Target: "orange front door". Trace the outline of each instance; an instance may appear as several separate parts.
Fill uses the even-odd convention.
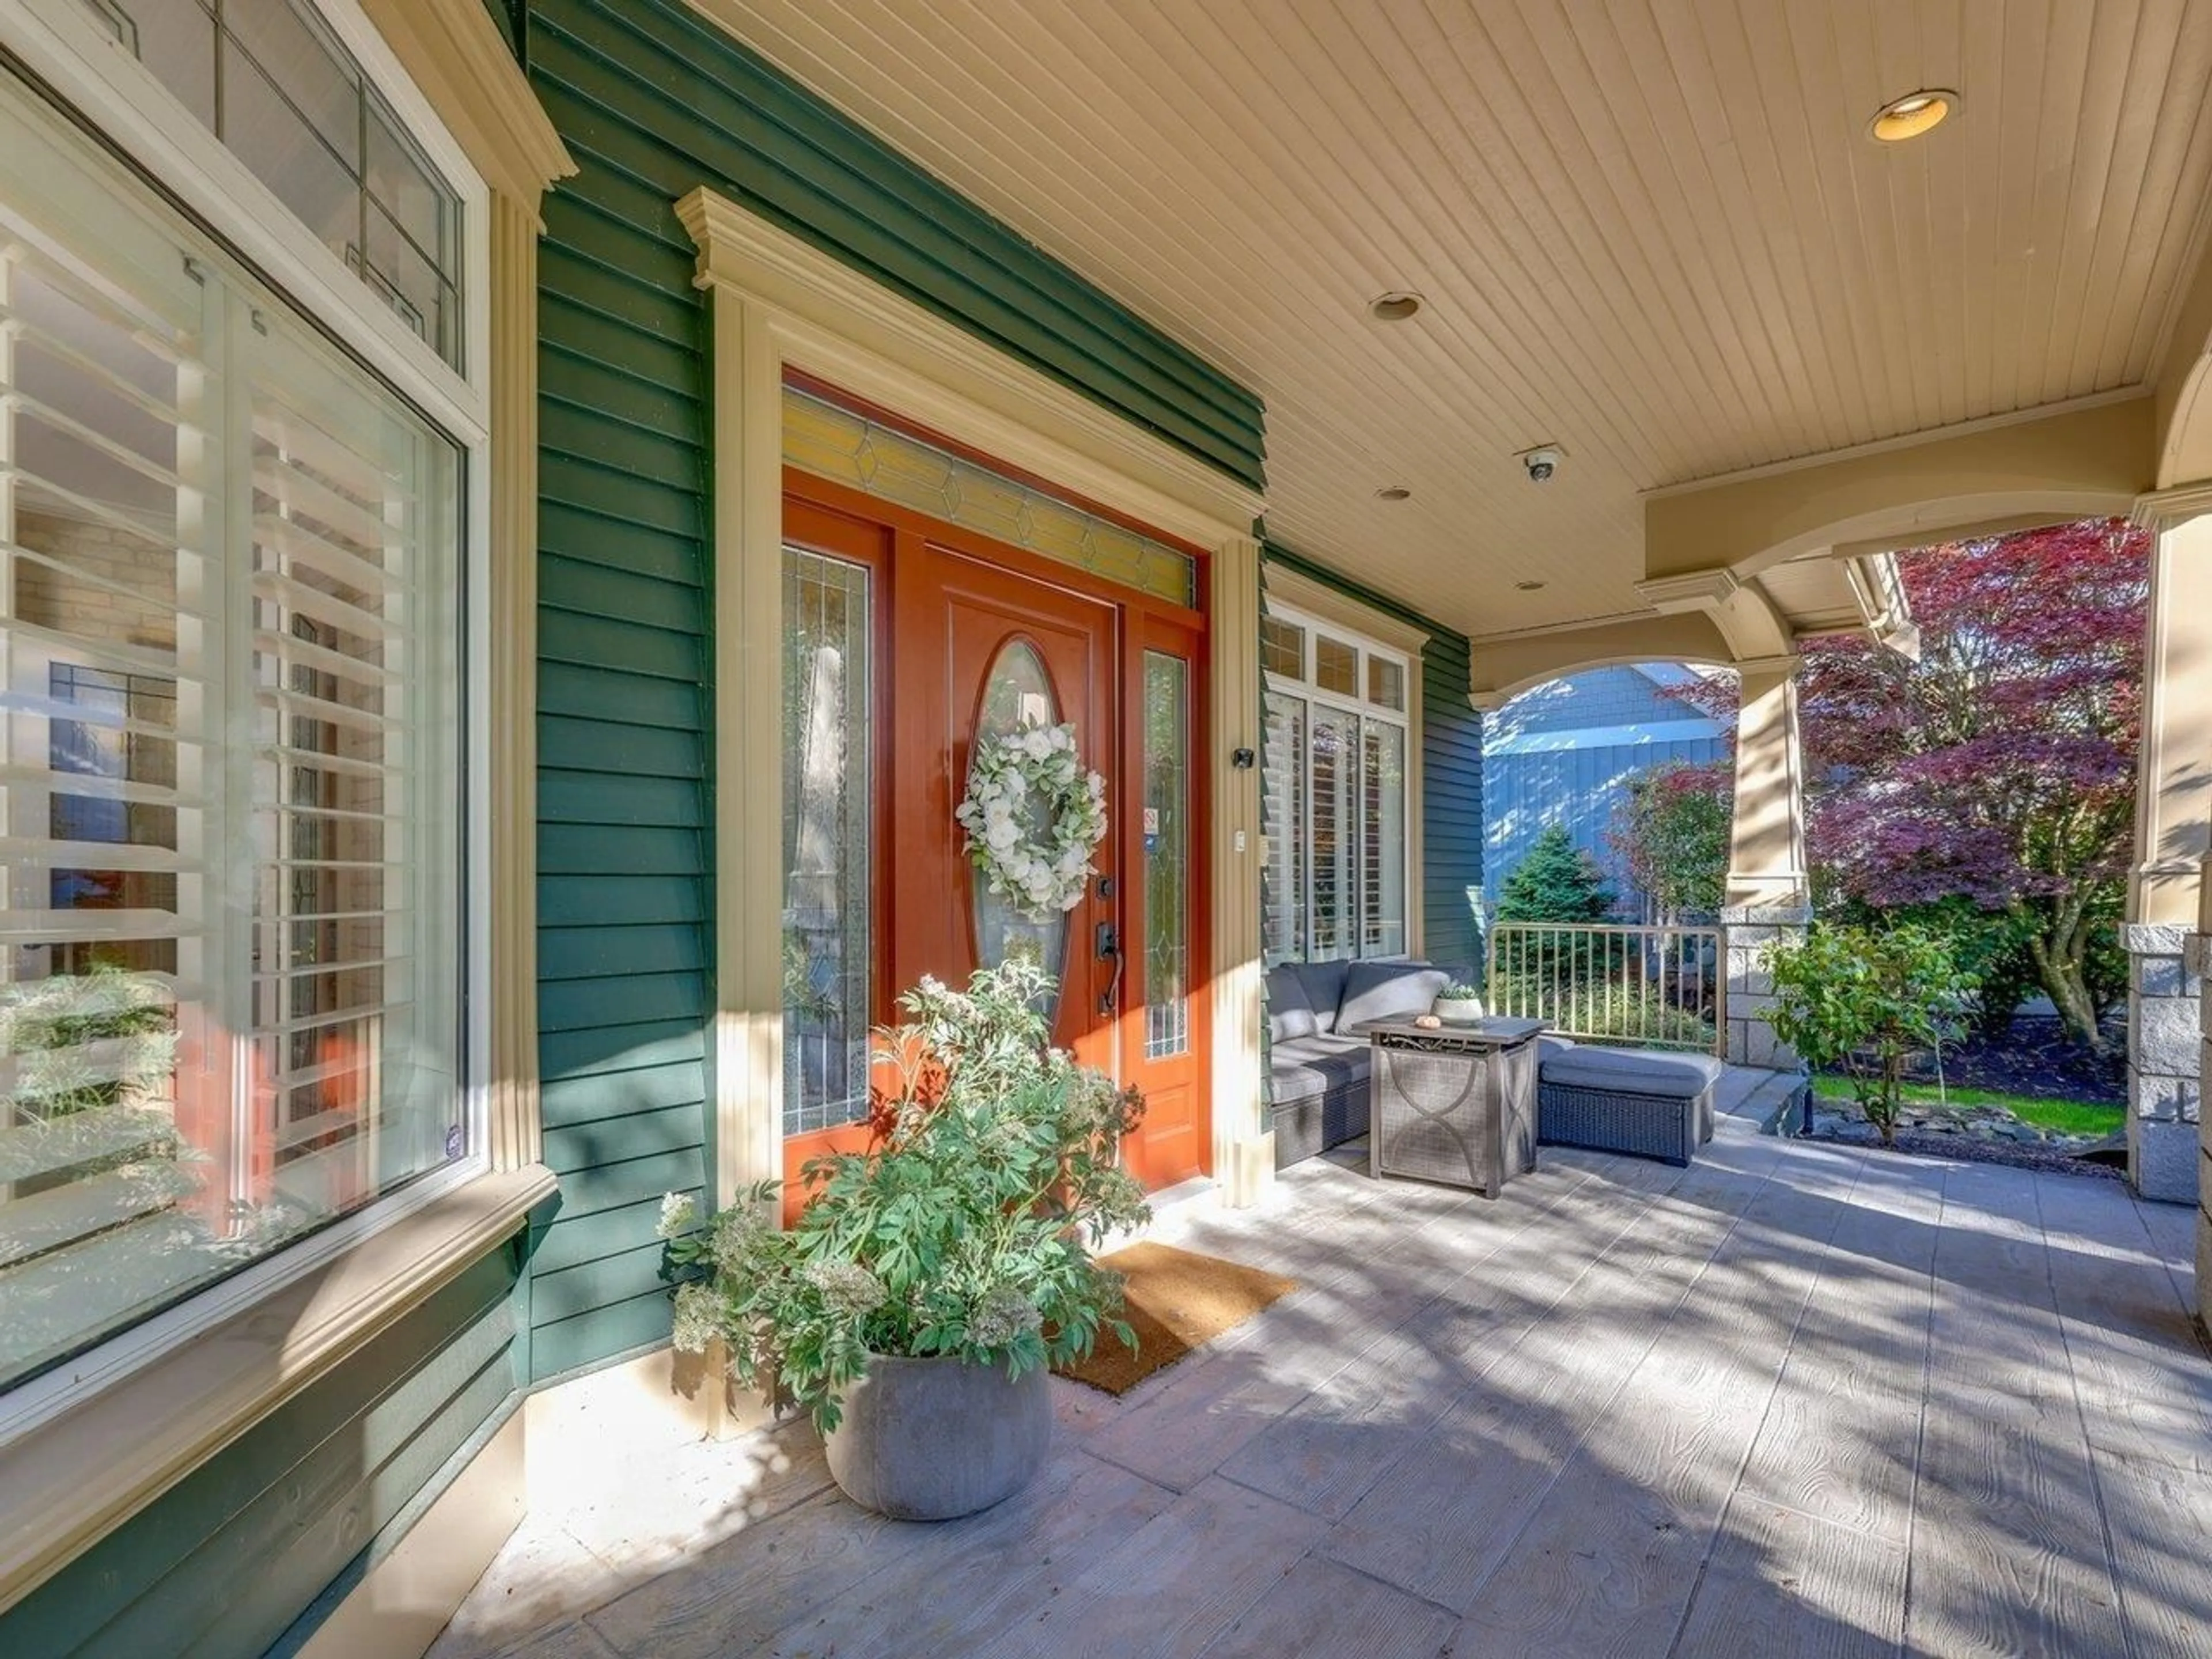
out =
[[[902,988],[927,972],[958,985],[976,968],[1019,952],[1034,954],[1060,986],[1053,1019],[1054,1040],[1101,1071],[1117,1072],[1115,1009],[1121,902],[1119,849],[1110,834],[1092,856],[1097,872],[1076,908],[1039,921],[994,895],[967,855],[954,811],[965,795],[976,744],[1030,724],[1072,724],[1080,762],[1108,778],[1108,823],[1120,816],[1114,773],[1121,744],[1117,689],[1119,612],[1114,604],[927,544],[917,571],[901,570],[895,649],[901,661],[894,763],[893,978]]]
[[[1058,979],[1053,1039],[1088,1065],[1147,1091],[1147,1121],[1124,1147],[1131,1169],[1151,1188],[1202,1172],[1202,1000],[1188,969],[1200,959],[1188,931],[1197,911],[1196,781],[1187,775],[1201,714],[1194,703],[1199,643],[1189,614],[1164,623],[1110,586],[948,526],[811,480],[786,504],[787,533],[793,544],[868,564],[878,596],[882,694],[875,704],[873,777],[879,797],[873,951],[879,954],[872,1018],[896,1021],[896,995],[927,973],[954,985],[1012,951],[1033,952]],[[993,895],[969,858],[955,810],[964,797],[977,742],[1029,723],[1072,725],[1080,762],[1105,779],[1109,835],[1091,855],[1095,872],[1075,908],[1038,921]],[[1186,933],[1181,965],[1145,959],[1146,916],[1170,902],[1179,907]],[[866,1144],[864,1127],[787,1135],[785,1160],[793,1176],[806,1158]],[[1175,999],[1174,1014],[1148,1011],[1146,997]],[[1180,701],[1156,694],[1170,679],[1182,689]]]

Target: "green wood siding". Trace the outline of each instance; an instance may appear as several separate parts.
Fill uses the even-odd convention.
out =
[[[518,33],[533,86],[580,169],[549,197],[540,265],[539,951],[546,1160],[562,1176],[560,1201],[533,1225],[524,1340],[526,1375],[540,1381],[665,1339],[669,1309],[653,1230],[664,1190],[700,1190],[708,1170],[706,1031],[713,1005],[708,328],[674,200],[705,183],[1239,479],[1257,484],[1262,459],[1260,402],[673,0],[531,0]]]
[[[1483,959],[1477,908],[1481,893],[1484,830],[1482,793],[1481,716],[1469,703],[1470,647],[1466,636],[1334,571],[1270,543],[1265,557],[1427,633],[1421,665],[1424,884],[1421,896],[1425,953],[1430,960],[1479,968]]]
[[[534,1222],[521,1356],[526,1377],[538,1382],[665,1338],[669,1312],[653,1230],[663,1191],[702,1189],[708,1161],[706,1028],[712,1005],[711,665],[706,315],[690,284],[693,252],[669,204],[702,174],[672,149],[658,161],[690,181],[666,190],[641,180],[638,112],[659,106],[610,57],[609,39],[635,44],[624,27],[587,4],[534,6],[525,30],[533,84],[581,170],[549,198],[540,258],[539,997],[545,1160],[562,1177],[561,1198]]]
[[[520,1239],[478,1260],[350,1360],[298,1394],[0,1618],[0,1653],[48,1659],[159,1659],[259,1654],[276,1644],[333,1582],[374,1558],[434,1486],[459,1467],[458,1455],[515,1394],[512,1293],[520,1269]]]

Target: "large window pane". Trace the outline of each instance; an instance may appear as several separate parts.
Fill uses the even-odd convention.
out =
[[[1315,661],[1313,674],[1314,684],[1323,691],[1347,696],[1358,696],[1360,690],[1358,667],[1359,653],[1357,646],[1324,634],[1314,637]]]
[[[1182,1054],[1188,1050],[1188,760],[1189,720],[1188,665],[1182,659],[1153,651],[1145,653],[1145,801],[1141,830],[1145,860],[1145,975],[1147,1058],[1155,1060]]]
[[[785,556],[784,927],[784,1128],[791,1136],[848,1123],[866,1113],[872,940],[872,836],[871,596],[869,572],[862,567],[793,547]]]
[[[112,209],[95,234],[71,205],[114,186],[78,168],[78,149],[10,82],[0,87],[0,453],[13,463],[0,489],[0,831],[8,849],[0,932],[0,1388],[37,1371],[469,1150],[459,1053],[459,457],[452,443],[155,210]]]
[[[1362,956],[1391,956],[1403,953],[1407,944],[1405,875],[1406,836],[1405,809],[1405,732],[1402,727],[1373,720],[1364,722],[1361,877]]]
[[[1316,705],[1310,713],[1308,854],[1310,871],[1310,918],[1307,956],[1313,961],[1358,955],[1357,880],[1360,823],[1358,717]]]
[[[1383,708],[1401,711],[1405,708],[1404,671],[1399,664],[1380,656],[1370,655],[1368,660],[1368,700]]]
[[[459,199],[307,0],[82,0],[94,18],[166,86],[331,250],[450,364],[461,363]]]
[[[1370,640],[1321,628],[1294,614],[1263,618],[1261,638],[1267,678],[1262,812],[1267,842],[1262,873],[1262,949],[1266,961],[1403,955],[1412,942],[1407,861],[1408,727],[1401,720],[1413,697],[1407,665]]]

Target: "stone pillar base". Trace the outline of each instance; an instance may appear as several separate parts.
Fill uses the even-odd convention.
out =
[[[2138,1192],[2147,1199],[2195,1204],[2199,1193],[2201,1087],[2203,1060],[2203,1000],[2207,938],[2179,926],[2131,924],[2121,927],[2121,942],[2130,957],[2128,1041],[2130,1176]]]
[[[1768,1013],[1773,1005],[1772,981],[1765,964],[1765,951],[1774,945],[1802,941],[1813,917],[1809,906],[1795,902],[1729,906],[1720,913],[1724,941],[1726,1057],[1730,1063],[1780,1070],[1800,1069],[1799,1056],[1775,1036]]]

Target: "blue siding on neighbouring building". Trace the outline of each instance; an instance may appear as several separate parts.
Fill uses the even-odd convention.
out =
[[[1485,901],[1494,906],[1502,884],[1542,830],[1558,824],[1607,872],[1624,914],[1640,914],[1642,902],[1608,837],[1631,779],[1648,768],[1671,763],[1705,765],[1729,753],[1724,726],[1668,692],[1667,687],[1694,678],[1690,671],[1655,665],[1606,667],[1549,682],[1518,696],[1492,715],[1486,727],[1484,770]]]
[[[511,1292],[520,1269],[520,1240],[477,1260],[366,1348],[295,1395],[0,1616],[0,1654],[50,1659],[155,1659],[261,1654],[280,1642],[331,1585],[377,1556],[416,1504],[516,1394]]]
[[[1484,876],[1482,717],[1469,703],[1470,647],[1468,637],[1351,579],[1271,543],[1265,557],[1419,629],[1428,635],[1422,659],[1422,780],[1423,886],[1420,896],[1424,953],[1432,961],[1473,967],[1483,959],[1478,908]]]

